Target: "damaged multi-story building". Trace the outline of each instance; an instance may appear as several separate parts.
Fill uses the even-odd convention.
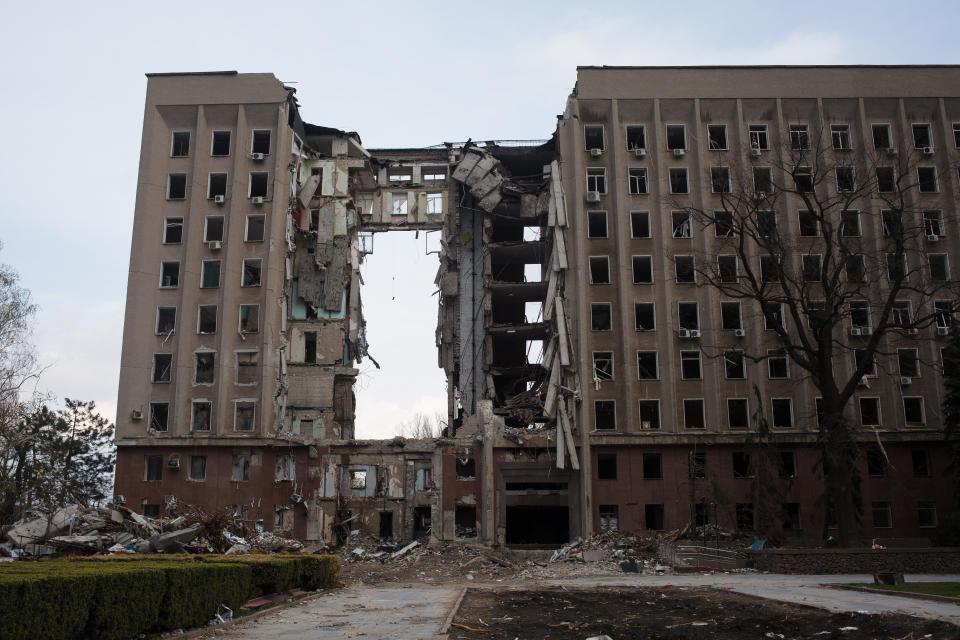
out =
[[[718,291],[673,275],[676,258],[707,246],[706,234],[676,229],[678,200],[703,209],[713,206],[715,151],[742,148],[756,160],[771,147],[751,143],[786,137],[801,123],[835,124],[856,142],[852,149],[873,147],[876,125],[909,132],[917,123],[928,126],[929,165],[939,171],[941,189],[919,196],[930,210],[954,210],[960,142],[960,69],[953,67],[893,68],[595,68],[578,68],[578,82],[551,140],[449,143],[413,149],[366,149],[358,134],[303,122],[295,91],[269,74],[208,73],[149,74],[125,319],[118,407],[116,492],[132,507],[157,515],[172,500],[234,510],[239,518],[307,540],[336,544],[353,530],[396,540],[429,534],[436,539],[476,538],[487,544],[557,544],[607,527],[654,532],[694,522],[752,529],[755,485],[747,471],[752,397],[771,398],[781,470],[791,478],[783,504],[786,526],[795,536],[818,538],[827,530],[818,462],[813,385],[766,363],[742,363],[742,376],[703,354],[702,344],[765,340],[763,314],[739,313],[734,327]],[[440,233],[437,347],[448,389],[448,427],[435,440],[355,440],[355,378],[367,352],[360,269],[377,233],[411,230]],[[939,407],[944,390],[934,366],[944,339],[940,332],[915,343],[921,365],[908,389],[900,376],[879,374],[855,401],[875,422],[863,437],[883,443],[884,461],[865,457],[865,527],[876,536],[922,537],[955,503],[952,487],[940,480],[947,463]],[[941,226],[935,231],[946,255],[956,248],[957,229]]]

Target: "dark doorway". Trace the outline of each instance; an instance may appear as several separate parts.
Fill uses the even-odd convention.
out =
[[[455,510],[455,537],[477,537],[476,506],[457,506]]]
[[[560,545],[569,541],[569,510],[567,506],[507,506],[506,511],[506,544],[529,545],[541,544],[546,545]]]
[[[431,507],[416,507],[414,510],[414,537],[419,538],[429,535],[431,530]]]
[[[379,517],[379,521],[380,539],[393,539],[393,512],[380,512]]]

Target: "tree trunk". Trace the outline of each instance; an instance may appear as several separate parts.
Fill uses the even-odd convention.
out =
[[[856,467],[857,453],[856,443],[848,423],[835,413],[824,411],[824,473],[826,477],[826,488],[828,504],[836,523],[838,531],[837,537],[840,546],[846,547],[857,546],[859,535],[859,522],[858,516],[860,504],[858,471]]]

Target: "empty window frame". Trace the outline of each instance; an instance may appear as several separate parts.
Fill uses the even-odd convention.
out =
[[[815,237],[820,235],[820,223],[818,218],[814,212],[806,210],[799,210],[798,215],[799,234],[803,237]]]
[[[918,526],[921,528],[933,528],[937,527],[938,523],[936,507],[936,503],[932,501],[917,501]]]
[[[948,255],[944,253],[938,254],[928,254],[927,257],[929,269],[929,274],[932,281],[942,282],[950,280],[950,275]]]
[[[799,166],[793,172],[793,177],[796,189],[798,193],[809,193],[813,191],[814,182],[812,168],[805,166]]]
[[[236,354],[236,384],[254,384],[258,382],[259,378],[258,372],[259,360],[259,353],[256,351],[238,351]]]
[[[838,192],[852,192],[856,190],[855,169],[852,165],[845,165],[835,167],[835,173]]]
[[[862,233],[860,218],[860,212],[856,210],[841,210],[840,235],[844,237],[860,237]]]
[[[885,237],[897,237],[903,232],[902,217],[900,211],[888,210],[881,210],[881,215],[882,235]]]
[[[735,516],[737,529],[743,531],[752,531],[755,527],[755,513],[753,503],[735,503]]]
[[[797,456],[794,451],[781,451],[779,456],[778,473],[779,477],[786,478],[794,478],[798,476]]]
[[[630,211],[631,231],[631,238],[647,238],[651,237],[650,214],[648,211]]]
[[[213,199],[217,197],[225,197],[227,193],[227,173],[209,173],[208,178],[207,199]]]
[[[149,427],[155,431],[166,432],[168,429],[169,415],[169,403],[165,402],[150,402]]]
[[[309,363],[315,363],[317,354],[317,332],[313,331],[305,331],[303,334],[304,340],[303,361]]]
[[[591,284],[610,284],[611,280],[610,275],[609,256],[589,256],[589,262],[590,280]]]
[[[443,193],[426,193],[426,213],[432,215],[443,214]]]
[[[255,287],[261,285],[262,271],[262,259],[244,259],[243,263],[241,287]]]
[[[756,197],[761,198],[765,197],[773,192],[773,175],[771,167],[754,167],[752,172],[754,185],[754,193]]]
[[[646,399],[638,401],[638,405],[640,426],[641,430],[656,430],[660,429],[660,408],[658,399]]]
[[[860,397],[858,400],[861,424],[868,426],[881,426],[880,403],[880,399],[876,397]]]
[[[890,193],[896,191],[896,171],[894,167],[890,166],[876,167],[876,173],[877,189],[879,193]]]
[[[166,217],[164,220],[164,225],[163,244],[179,244],[182,242],[183,222],[183,217]]]
[[[863,254],[853,254],[846,256],[845,262],[845,269],[848,282],[854,282],[861,283],[866,282],[867,270],[866,272],[865,258]]]
[[[792,150],[804,150],[809,149],[809,140],[808,125],[804,124],[790,124],[789,127],[790,145]]]
[[[195,352],[195,373],[194,382],[197,384],[211,384],[214,382],[215,360],[215,353],[209,351]]]
[[[751,149],[761,150],[765,150],[769,149],[769,143],[767,125],[748,125],[749,140]]]
[[[685,194],[689,193],[689,182],[688,169],[684,167],[673,167],[668,170],[670,194]]]
[[[189,156],[190,140],[190,132],[172,132],[171,141],[171,148],[170,157],[185,157]]]
[[[717,237],[733,237],[735,230],[732,213],[728,211],[714,211],[713,219],[715,235]]]
[[[626,125],[626,137],[627,149],[630,150],[645,149],[645,127],[642,125]]]
[[[707,125],[709,150],[727,150],[728,148],[726,125],[719,124],[717,125]]]
[[[960,123],[954,123],[952,127],[954,143],[956,148],[960,148]]]
[[[920,149],[924,149],[929,147],[933,147],[930,125],[925,123],[912,124],[912,133],[914,145],[914,148]]]
[[[188,474],[188,479],[192,481],[205,481],[205,476],[206,456],[190,456],[190,464]]]
[[[738,268],[738,257],[735,255],[719,255],[717,258],[717,279],[722,283],[736,283],[739,277]]]
[[[756,222],[757,236],[765,238],[771,238],[778,232],[778,225],[776,212],[772,210],[757,211],[757,222]]]
[[[422,175],[422,180],[425,182],[441,182],[446,180],[446,168],[442,166],[429,166],[425,165],[421,167]]]
[[[644,516],[645,528],[648,530],[663,530],[665,527],[665,516],[664,504],[644,504]]]
[[[886,124],[872,124],[872,137],[874,148],[879,150],[883,150],[892,148],[890,125]]]
[[[953,324],[953,320],[954,304],[949,301],[935,301],[933,304],[935,320],[935,323],[938,328],[947,329],[951,328]]]
[[[649,191],[647,173],[647,168],[628,168],[628,185],[630,194],[647,194]]]
[[[759,260],[761,281],[765,283],[777,282],[781,282],[781,275],[780,271],[781,265],[777,257],[772,255],[760,255]]]
[[[672,238],[693,238],[693,233],[692,216],[690,212],[686,210],[675,210],[671,212],[672,230]]]
[[[165,261],[161,263],[160,285],[161,288],[177,288],[179,285],[179,277],[180,265],[179,261]]]
[[[918,189],[922,193],[935,193],[939,191],[937,172],[936,167],[930,166],[921,166],[917,168]]]
[[[727,398],[727,420],[729,429],[747,429],[749,425],[749,413],[748,400],[745,398]]]
[[[608,237],[607,211],[588,211],[588,238],[604,238]]]
[[[614,374],[613,351],[593,351],[593,371],[595,379],[600,381],[611,380],[614,378]]]
[[[174,333],[176,325],[176,307],[158,307],[157,311],[156,328],[155,334],[166,336]]]
[[[784,323],[785,319],[783,309],[783,304],[778,302],[764,302],[761,306],[764,322],[764,329],[770,331],[775,331],[784,329],[785,325]]]
[[[920,375],[918,350],[915,348],[897,348],[898,371],[900,376],[914,378]]]
[[[595,430],[602,431],[610,431],[616,429],[616,421],[615,400],[594,400],[594,418]]]
[[[768,377],[772,379],[784,379],[789,378],[789,360],[785,350],[781,349],[768,349],[767,352]]]
[[[263,242],[265,235],[265,215],[260,214],[246,215],[245,242]]]
[[[932,477],[932,468],[930,462],[929,452],[923,449],[911,451],[911,458],[913,475],[916,477]]]
[[[660,479],[663,477],[662,468],[662,454],[658,453],[642,453],[642,466],[644,479]]]
[[[706,428],[704,399],[683,399],[684,427],[687,429],[702,430]]]
[[[221,264],[221,260],[203,260],[201,268],[201,288],[218,288],[220,284]]]
[[[699,318],[698,303],[694,302],[678,302],[678,325],[680,329],[693,330],[699,330]]]
[[[204,228],[204,242],[222,242],[224,238],[224,216],[206,216]]]
[[[397,216],[404,216],[408,215],[408,203],[407,194],[403,192],[399,192],[395,193],[391,193],[392,211],[392,215]]]
[[[715,166],[710,168],[711,182],[711,193],[729,193],[731,190],[731,185],[730,168],[726,166]]]
[[[667,150],[686,150],[685,125],[666,125],[666,134]]]
[[[250,456],[246,454],[234,454],[232,459],[231,482],[249,481],[250,461]]]
[[[172,173],[168,175],[167,186],[167,200],[180,200],[185,199],[186,193],[187,175],[182,173]]]
[[[145,469],[144,480],[148,482],[160,482],[162,479],[163,459],[163,455],[144,455]]]
[[[896,300],[893,306],[891,319],[894,326],[902,328],[910,328],[913,322],[912,311],[912,306],[910,301]]]
[[[267,172],[250,172],[248,184],[248,197],[253,198],[268,198],[268,193],[269,177]]]
[[[861,363],[868,359],[864,367],[864,377],[876,377],[877,373],[875,355],[874,353],[864,349],[854,349],[854,366],[859,370]]]
[[[925,210],[922,212],[924,224],[924,232],[926,236],[931,237],[935,236],[939,238],[945,235],[942,213],[938,210]]]
[[[584,130],[585,150],[588,151],[595,149],[602,151],[605,149],[604,128],[602,125],[584,125]]]
[[[694,256],[674,256],[676,283],[696,283],[696,278],[695,261]]]
[[[920,427],[925,426],[925,410],[923,397],[903,397],[904,416],[906,425]]]
[[[801,254],[802,277],[805,282],[819,282],[822,278],[822,254]]]
[[[597,478],[603,480],[617,480],[617,454],[609,454],[599,453],[597,456]]]
[[[751,463],[751,458],[749,452],[736,451],[731,453],[733,473],[733,478],[749,478],[753,477],[753,471]]]
[[[831,125],[831,135],[832,147],[836,150],[848,150],[852,149],[850,131],[849,125],[840,124],[838,125]]]
[[[251,153],[258,154],[269,155],[271,143],[271,130],[253,130],[252,134],[251,149]]]
[[[655,380],[659,379],[658,361],[658,353],[655,351],[637,351],[638,380]]]
[[[212,402],[205,400],[193,400],[191,408],[191,431],[210,431],[212,423]]]
[[[726,379],[744,379],[746,376],[746,364],[744,352],[739,350],[729,350],[724,352],[724,371]]]
[[[217,331],[217,321],[218,309],[217,305],[199,305],[198,310],[197,334],[215,334]]]
[[[601,195],[606,193],[606,168],[586,168],[587,192],[595,192]]]
[[[875,501],[871,503],[872,524],[874,528],[892,528],[893,524],[892,519],[892,511],[890,503],[885,501]]]
[[[721,301],[720,305],[721,315],[721,329],[728,331],[742,330],[741,303],[735,301]]]
[[[254,431],[256,427],[256,401],[251,399],[235,400],[235,417],[234,426],[236,431],[243,431],[247,432]]]
[[[685,380],[702,379],[701,355],[699,351],[680,351],[681,371],[681,378]]]
[[[612,331],[612,305],[608,302],[598,302],[596,303],[591,303],[591,329],[595,331]]]
[[[231,138],[231,131],[212,131],[211,148],[211,156],[227,156],[230,154]]]
[[[635,327],[637,331],[652,331],[656,329],[655,314],[655,303],[635,303]]]
[[[171,381],[172,369],[172,354],[157,353],[153,355],[153,361],[151,381],[155,383],[168,383]]]
[[[654,282],[652,260],[652,256],[632,256],[632,272],[634,284],[650,284]]]

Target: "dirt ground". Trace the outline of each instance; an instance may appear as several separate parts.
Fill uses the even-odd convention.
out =
[[[594,636],[608,635],[614,640],[653,638],[665,640],[741,640],[748,638],[779,640],[827,640],[839,638],[846,640],[956,640],[960,635],[960,628],[949,623],[895,614],[832,613],[821,609],[772,601],[717,589],[672,587],[668,588],[617,588],[526,590],[510,591],[468,590],[450,629],[449,640],[516,639],[582,640]]]

